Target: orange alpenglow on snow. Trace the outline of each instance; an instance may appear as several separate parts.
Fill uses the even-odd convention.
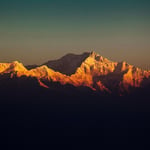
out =
[[[70,54],[68,54],[57,60],[47,62],[42,65],[28,70],[27,68],[23,66],[23,64],[17,61],[15,61],[11,63],[0,63],[0,73],[1,75],[6,74],[10,74],[12,79],[15,76],[19,77],[24,76],[31,77],[35,77],[38,79],[39,85],[48,88],[48,85],[45,84],[41,81],[49,81],[58,82],[62,84],[62,85],[66,84],[70,84],[76,86],[76,87],[81,86],[86,86],[94,90],[101,91],[105,91],[110,93],[114,91],[115,89],[118,91],[122,92],[124,91],[129,92],[129,88],[132,87],[140,87],[144,86],[143,83],[143,79],[145,82],[145,79],[148,85],[150,82],[150,71],[146,71],[128,64],[129,63],[123,62],[114,62],[109,60],[94,52],[87,53],[87,52],[80,55]]]

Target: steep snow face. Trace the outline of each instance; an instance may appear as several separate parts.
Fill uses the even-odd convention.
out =
[[[127,91],[130,92],[130,88],[133,87],[142,87],[143,81],[146,80],[148,81],[150,77],[150,73],[148,71],[144,71],[140,69],[133,66],[130,66],[127,71],[125,74],[124,72],[123,79],[124,80],[120,81],[120,89],[122,89],[122,88]]]
[[[21,72],[26,72],[27,70],[22,63],[18,62],[19,61],[15,61],[11,63],[10,66],[7,71],[10,72],[14,72],[12,71],[16,72],[14,71]]]
[[[78,85],[83,85],[91,87],[97,90],[101,90],[104,89],[108,91],[112,91],[117,92],[124,91],[129,92],[129,88],[132,87],[140,87],[142,83],[144,78],[148,78],[147,79],[150,77],[150,73],[146,71],[142,71],[142,70],[131,65],[130,65],[124,61],[119,63],[111,61],[94,52],[91,52],[89,56],[82,62],[81,66],[77,68],[77,70],[75,74],[71,75],[71,79],[76,83],[73,84]]]
[[[114,69],[117,64],[116,62],[109,61],[109,60],[105,58],[94,52],[91,52],[87,58],[83,61],[80,67],[78,67],[76,73],[72,75],[71,76],[70,78],[77,83],[74,84],[79,85],[81,85],[88,86],[95,89],[99,90],[100,89],[107,89],[103,83],[99,80],[95,80],[94,78],[101,75],[105,75],[109,73],[114,71]]]
[[[67,76],[62,74],[58,72],[56,72],[53,70],[49,68],[45,65],[43,65],[43,66],[35,68],[36,69],[32,69],[28,71],[28,76],[36,77],[40,79],[43,79],[51,81],[50,80],[57,82],[55,81],[61,82],[63,83],[65,79],[66,77],[67,79]]]
[[[110,61],[107,59],[94,52],[91,52],[89,56],[89,57],[86,58],[84,62],[82,62],[81,66],[77,69],[76,73],[79,74],[83,74],[98,75],[104,75],[110,73],[108,72],[113,72],[117,63],[115,62]]]
[[[35,77],[49,79],[49,76],[53,74],[54,72],[54,71],[50,69],[46,66],[44,65],[45,66],[38,67],[34,69],[29,70],[28,75],[33,76],[31,77]]]
[[[8,67],[9,69],[10,64],[11,63],[0,63],[0,73],[4,72]]]
[[[1,70],[1,73],[10,73],[18,75],[16,76],[21,76],[21,75],[26,73],[27,71],[27,69],[22,65],[24,64],[17,62],[19,61],[15,61],[11,63],[5,63],[0,65],[3,66]]]

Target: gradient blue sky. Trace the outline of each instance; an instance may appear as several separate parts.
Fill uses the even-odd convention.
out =
[[[150,69],[150,0],[52,0],[0,0],[0,62],[9,62],[14,60],[18,60],[24,63],[25,65],[30,64],[39,64],[51,59],[59,58],[61,56],[67,53],[80,53],[93,50],[102,55],[112,60],[119,61],[124,60],[133,65],[146,69]]]

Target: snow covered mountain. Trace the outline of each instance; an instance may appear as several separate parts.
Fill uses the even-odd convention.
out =
[[[150,85],[150,71],[146,71],[128,64],[129,63],[123,62],[114,62],[109,60],[94,52],[84,53],[80,55],[68,54],[57,60],[49,61],[40,66],[34,66],[33,69],[30,65],[30,69],[25,68],[22,63],[15,61],[11,63],[0,63],[0,75],[9,74],[11,79],[15,76],[19,77],[23,76],[30,77],[34,77],[38,79],[39,85],[49,89],[50,84],[47,85],[46,83],[51,82],[58,82],[63,85],[70,84],[76,87],[83,86],[88,87],[95,91],[105,92],[110,93],[116,93],[121,95],[125,93],[130,93],[132,88],[141,88]]]

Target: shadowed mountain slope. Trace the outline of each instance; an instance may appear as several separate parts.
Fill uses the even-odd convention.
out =
[[[75,73],[77,68],[80,67],[81,63],[91,54],[89,53],[83,53],[82,55],[70,54],[68,54],[64,56],[57,60],[51,60],[43,64],[43,65],[47,65],[48,67],[53,69],[54,70],[62,73],[68,75],[74,74]]]

